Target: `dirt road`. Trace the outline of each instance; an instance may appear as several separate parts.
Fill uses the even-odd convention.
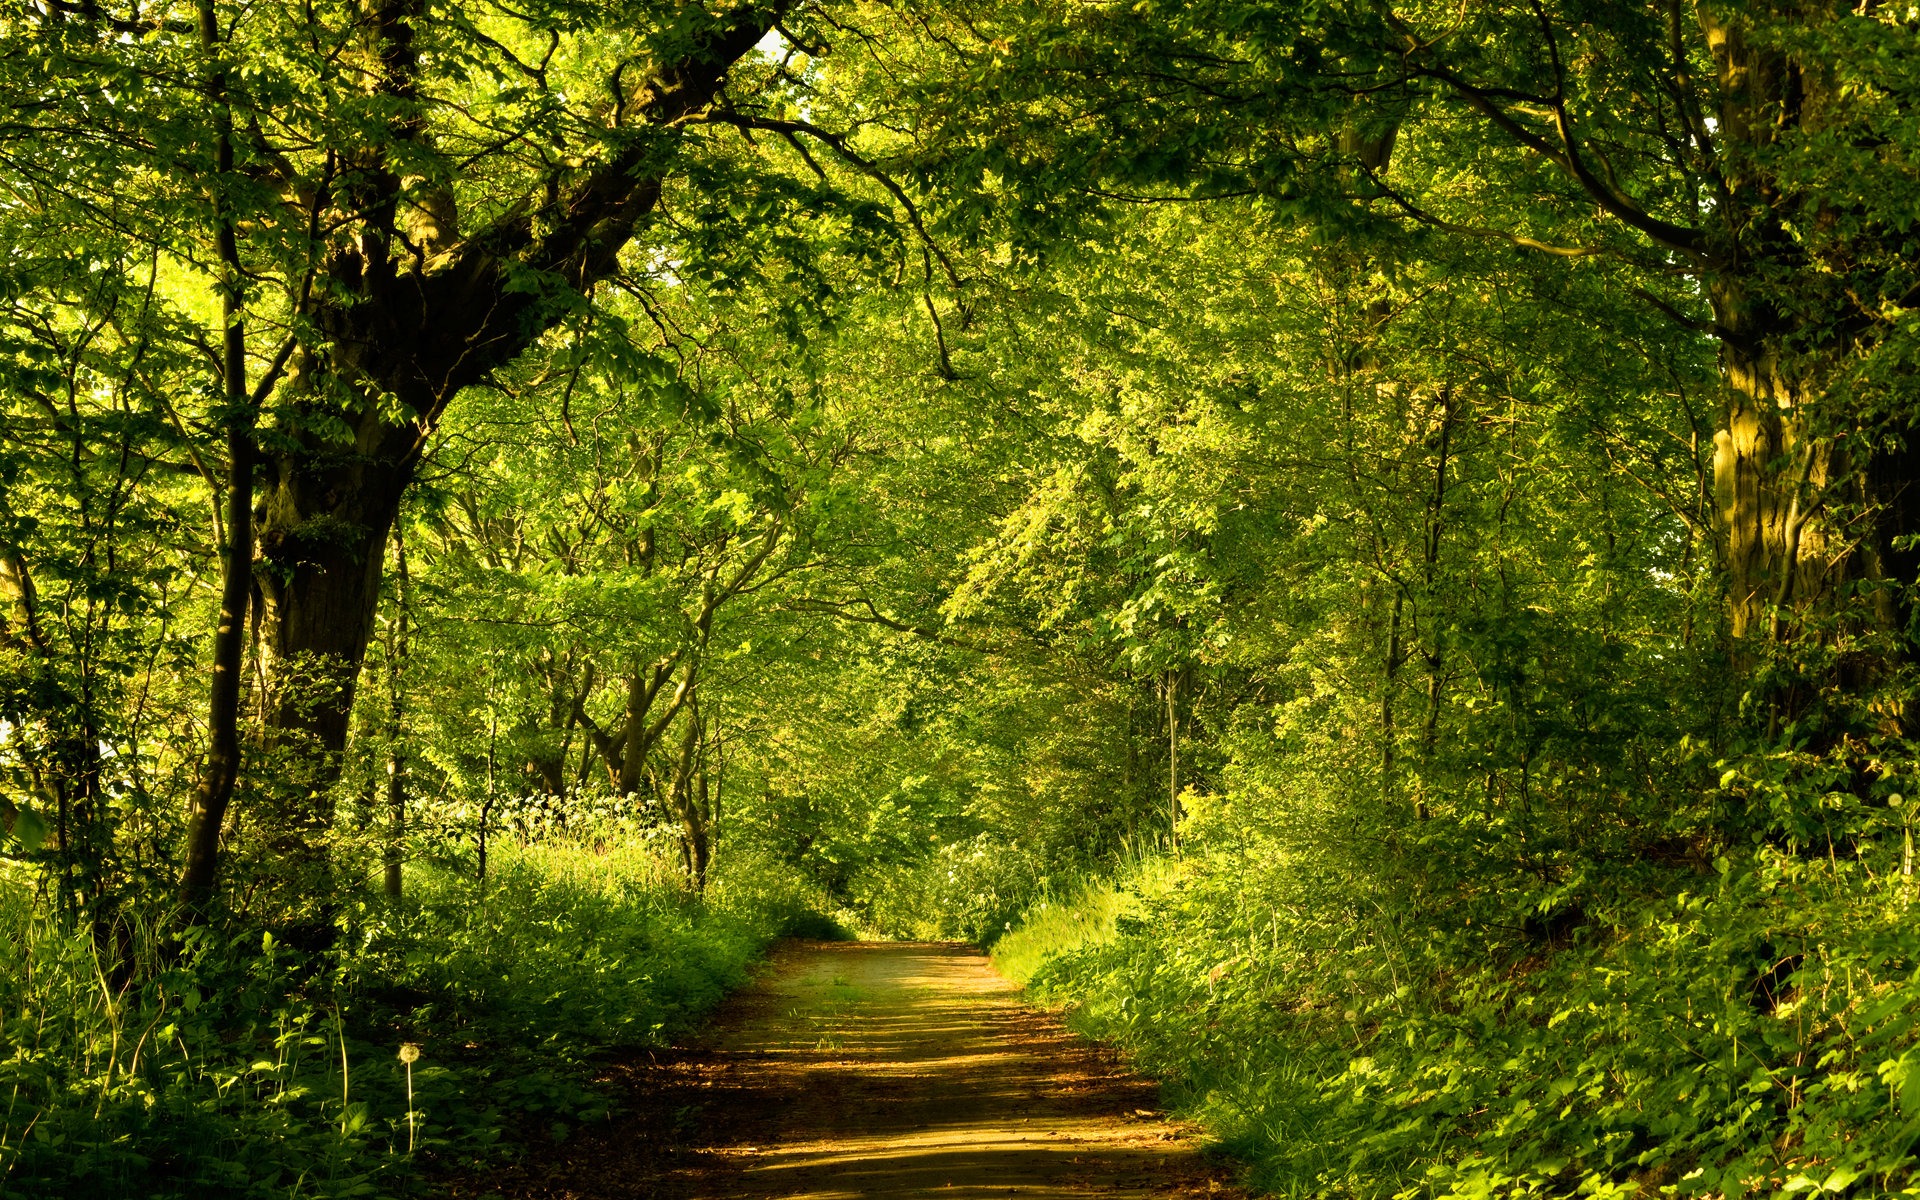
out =
[[[785,948],[756,983],[724,1008],[703,1040],[685,1049],[624,1066],[615,1073],[631,1093],[630,1114],[607,1131],[576,1139],[461,1195],[547,1200],[646,1197],[650,1200],[944,1198],[1182,1197],[1235,1194],[1228,1171],[1204,1162],[1184,1135],[1153,1112],[1155,1089],[1063,1030],[1055,1018],[1028,1008],[975,950],[945,944],[818,943]]]

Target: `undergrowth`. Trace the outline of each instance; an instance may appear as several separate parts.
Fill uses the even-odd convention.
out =
[[[807,924],[809,905],[777,875],[738,861],[698,898],[644,847],[531,846],[500,852],[486,884],[428,868],[410,875],[404,903],[363,898],[341,913],[335,950],[303,956],[259,932],[231,936],[200,929],[163,962],[150,935],[140,939],[141,969],[125,984],[111,979],[86,936],[64,933],[44,918],[25,875],[0,877],[0,926],[14,951],[0,968],[0,1196],[154,1198],[378,1197],[417,1194],[435,1169],[479,1164],[531,1139],[557,1139],[609,1113],[610,1097],[590,1083],[591,1060],[614,1049],[655,1044],[684,1029],[744,979],[749,964],[773,937]],[[399,1056],[403,1043],[419,1047],[410,1082]]]
[[[1251,1164],[1254,1184],[1283,1195],[1402,1196],[1911,1194],[1920,1118],[1920,941],[1913,884],[1898,856],[1798,856],[1763,846],[1690,868],[1637,868],[1587,888],[1588,905],[1555,922],[1501,894],[1459,895],[1422,913],[1254,841],[1137,865],[1119,879],[1038,904],[994,949],[996,964],[1091,1035],[1118,1043],[1168,1085],[1170,1099]]]

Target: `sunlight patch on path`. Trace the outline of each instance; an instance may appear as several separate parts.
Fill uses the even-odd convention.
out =
[[[1182,1132],[1150,1112],[1151,1088],[1091,1054],[1047,1016],[1028,1009],[979,954],[959,946],[868,943],[812,946],[789,956],[761,987],[752,1015],[720,1033],[713,1048],[730,1063],[734,1089],[780,1093],[764,1136],[752,1144],[711,1147],[739,1171],[727,1181],[727,1197],[814,1200],[895,1197],[1161,1197],[1217,1194],[1220,1186]]]

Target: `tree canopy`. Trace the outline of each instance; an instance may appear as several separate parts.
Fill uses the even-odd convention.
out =
[[[288,946],[360,981],[405,962],[409,907],[506,887],[546,848],[641,854],[666,892],[789,897],[870,934],[1028,940],[1048,986],[1224,1112],[1279,1189],[1372,1194],[1906,1187],[1912,1020],[1887,1006],[1920,951],[1909,934],[1920,546],[1917,26],[1911,10],[1873,3],[1249,3],[1245,0],[660,3],[655,0],[20,0],[0,16],[0,877],[25,914],[95,956],[110,994],[172,998],[211,944]],[[1554,990],[1646,1015],[1631,1032],[1544,1008]],[[1648,1092],[1680,1050],[1620,1049],[1639,1032],[1684,1048],[1693,1091]],[[1043,913],[1075,902],[1104,917],[1053,947]],[[1284,1107],[1312,1133],[1247,1132]]]

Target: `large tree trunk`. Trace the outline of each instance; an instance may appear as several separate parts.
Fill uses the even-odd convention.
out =
[[[1746,332],[1754,323],[1724,285],[1716,290],[1716,308],[1727,337],[1722,352],[1727,401],[1720,430],[1715,437],[1714,475],[1722,536],[1731,632],[1747,658],[1753,658],[1759,645],[1779,639],[1785,606],[1810,607],[1833,594],[1847,579],[1846,549],[1830,546],[1824,517],[1836,466],[1833,444],[1810,433],[1803,416],[1806,391],[1780,376],[1762,338]]]
[[[361,461],[342,466],[316,464],[315,457],[281,456],[271,463],[260,524],[260,650],[270,690],[264,698],[270,770],[257,819],[263,849],[275,866],[259,897],[270,916],[310,925],[325,915],[311,910],[331,893],[327,844],[359,674],[373,633],[386,547],[410,469],[401,463]]]
[[[1803,58],[1702,6],[1700,19],[1719,74],[1718,131],[1724,224],[1708,286],[1721,346],[1724,410],[1715,442],[1714,479],[1735,664],[1745,672],[1785,655],[1766,700],[1774,729],[1805,714],[1826,684],[1869,702],[1913,651],[1907,628],[1916,555],[1900,541],[1920,530],[1911,421],[1876,413],[1847,396],[1846,371],[1873,331],[1870,318],[1852,297],[1834,294],[1831,281],[1850,270],[1844,243],[1808,240],[1804,231],[1831,226],[1839,216],[1823,196],[1799,192],[1774,169],[1784,138],[1843,119],[1827,63]],[[1910,712],[1884,712],[1890,731],[1914,731]],[[1836,14],[1819,6],[1796,18],[1811,29]]]
[[[374,627],[387,542],[397,516],[401,492],[412,473],[407,463],[359,464],[349,469],[316,469],[310,460],[283,458],[274,461],[260,529],[263,653],[272,687],[268,723],[277,744],[297,746],[313,756],[329,779],[346,744],[349,717],[359,671]]]
[[[1710,296],[1721,341],[1725,405],[1715,443],[1714,473],[1731,630],[1743,666],[1751,666],[1766,643],[1779,640],[1781,605],[1811,606],[1841,583],[1845,563],[1832,560],[1819,510],[1832,477],[1832,455],[1807,426],[1806,410],[1818,387],[1803,364],[1795,373],[1783,368],[1782,347],[1796,330],[1778,301],[1779,279],[1770,285],[1754,278],[1756,262],[1777,274],[1785,266],[1794,275],[1808,268],[1807,257],[1782,226],[1784,200],[1756,157],[1803,117],[1806,98],[1799,66],[1777,47],[1755,46],[1742,22],[1722,22],[1711,7],[1701,7],[1701,21],[1718,70],[1721,172],[1732,204],[1720,269],[1710,281]]]
[[[1858,719],[1860,699],[1880,709],[1882,726],[1909,733],[1917,726],[1882,694],[1913,654],[1911,536],[1920,532],[1914,404],[1902,378],[1862,382],[1861,366],[1882,339],[1901,336],[1896,317],[1916,296],[1906,213],[1833,177],[1833,164],[1811,173],[1809,153],[1869,150],[1888,137],[1869,110],[1883,100],[1899,101],[1900,78],[1872,65],[1842,61],[1866,12],[1824,0],[1788,0],[1759,6],[1708,0],[1691,7],[1713,63],[1711,83],[1697,79],[1678,4],[1669,6],[1670,43],[1644,77],[1662,76],[1675,107],[1662,117],[1659,138],[1680,154],[1659,156],[1659,177],[1683,164],[1707,200],[1693,205],[1699,225],[1677,224],[1622,189],[1605,148],[1583,135],[1590,122],[1568,98],[1562,47],[1573,44],[1574,15],[1562,10],[1563,40],[1545,6],[1533,5],[1531,16],[1545,35],[1552,94],[1523,105],[1511,86],[1474,84],[1443,58],[1414,62],[1413,73],[1436,81],[1504,136],[1559,168],[1602,211],[1645,238],[1670,265],[1702,275],[1722,350],[1724,403],[1714,465],[1720,551],[1736,669],[1762,686],[1775,725],[1798,720],[1823,693],[1854,710],[1839,723],[1824,721],[1826,737]],[[1553,249],[1514,234],[1519,244]]]
[[[1815,428],[1809,411],[1820,399],[1818,384],[1781,378],[1773,353],[1730,337],[1722,348],[1727,397],[1722,430],[1715,435],[1714,474],[1735,666],[1750,672],[1773,658],[1791,668],[1779,674],[1766,699],[1773,732],[1805,713],[1828,683],[1877,709],[1886,732],[1910,736],[1920,730],[1911,701],[1877,695],[1915,651],[1909,632],[1917,556],[1909,539],[1920,530],[1920,449],[1898,429],[1837,431]],[[1721,312],[1737,321],[1741,314],[1722,304]]]

